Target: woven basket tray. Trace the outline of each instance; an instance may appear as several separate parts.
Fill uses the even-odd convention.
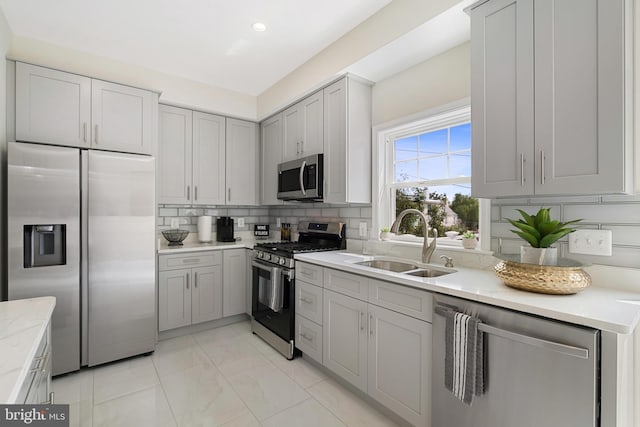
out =
[[[576,266],[548,266],[529,264],[525,264],[508,260],[501,260],[495,267],[496,275],[508,286],[519,289],[533,292],[549,294],[574,294],[588,287],[591,283],[591,276],[581,268]]]

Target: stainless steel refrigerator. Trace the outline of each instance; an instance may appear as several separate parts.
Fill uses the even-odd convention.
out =
[[[57,375],[76,370],[85,365],[91,366],[153,351],[156,337],[155,270],[155,162],[154,157],[15,142],[9,142],[8,149],[7,208],[8,212],[8,296],[10,300],[50,295],[55,296],[57,300],[52,320],[53,374]]]

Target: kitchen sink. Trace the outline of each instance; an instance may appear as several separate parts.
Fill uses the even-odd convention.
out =
[[[359,262],[355,263],[355,264],[373,268],[385,270],[399,273],[417,269],[418,266],[411,264],[395,261],[385,260],[381,260],[377,259],[375,260],[371,260]]]
[[[417,269],[419,270],[406,271],[402,273],[405,274],[420,277],[436,277],[453,273],[455,271],[448,271],[433,269]]]

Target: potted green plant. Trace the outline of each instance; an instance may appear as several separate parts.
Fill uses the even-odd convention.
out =
[[[518,211],[522,217],[520,220],[507,219],[517,230],[510,230],[519,236],[529,244],[521,246],[520,257],[522,263],[542,265],[557,265],[557,248],[550,246],[560,239],[576,229],[567,227],[567,225],[579,222],[581,219],[574,220],[566,222],[561,222],[557,220],[552,220],[548,208],[542,208],[534,215],[530,215],[518,208]]]
[[[475,234],[471,231],[466,230],[462,235],[462,243],[464,248],[467,249],[474,249],[477,245],[477,238]]]
[[[392,238],[392,234],[389,227],[382,227],[380,230],[380,239],[384,241],[390,240]]]

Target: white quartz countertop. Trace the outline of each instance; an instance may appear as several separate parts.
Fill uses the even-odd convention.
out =
[[[27,375],[32,360],[36,354],[37,348],[45,332],[55,306],[56,301],[55,297],[42,297],[37,298],[0,302],[0,403],[20,403],[15,401]]]
[[[596,286],[592,286],[575,295],[549,295],[527,292],[507,287],[496,276],[493,271],[489,271],[455,267],[455,273],[432,278],[415,277],[359,265],[355,263],[372,259],[372,255],[361,255],[341,251],[300,254],[295,256],[296,260],[306,262],[425,290],[444,294],[533,314],[549,318],[622,334],[632,333],[640,321],[640,293],[626,292]]]
[[[253,241],[246,241],[229,242],[219,242],[215,241],[207,243],[191,242],[186,242],[181,246],[169,246],[166,244],[162,244],[157,251],[159,255],[169,254],[184,253],[215,250],[234,249],[241,249],[243,248],[252,249],[255,242]]]

